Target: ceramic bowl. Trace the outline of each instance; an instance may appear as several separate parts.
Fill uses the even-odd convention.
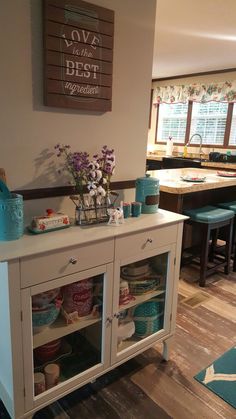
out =
[[[121,269],[122,274],[128,276],[140,276],[148,274],[149,270],[149,263],[146,261],[138,261],[140,262],[136,262],[123,267]]]
[[[32,306],[36,308],[37,307],[45,307],[55,299],[58,295],[60,291],[60,288],[56,288],[52,290],[51,290],[32,296]]]
[[[57,339],[39,347],[34,350],[34,354],[39,361],[44,363],[53,359],[59,352],[61,347],[62,341],[62,339]]]
[[[60,304],[57,304],[51,303],[45,307],[39,308],[32,308],[32,320],[34,332],[39,332],[43,330],[55,322],[60,312]]]

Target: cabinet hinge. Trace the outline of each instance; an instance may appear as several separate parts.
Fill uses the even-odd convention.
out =
[[[23,321],[23,311],[21,310],[20,315],[20,319],[22,323]]]
[[[23,391],[24,397],[26,397],[26,391],[24,386]]]
[[[170,315],[170,323],[172,320],[172,312]]]
[[[176,265],[176,256],[174,259],[174,265]]]

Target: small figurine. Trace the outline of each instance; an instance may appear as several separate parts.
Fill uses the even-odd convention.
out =
[[[118,207],[119,208],[113,209],[108,209],[109,218],[108,225],[115,225],[117,226],[124,223],[124,220],[123,209]]]

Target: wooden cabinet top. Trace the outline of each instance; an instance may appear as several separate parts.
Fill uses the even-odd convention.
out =
[[[97,225],[90,227],[71,226],[70,228],[47,233],[46,234],[34,235],[28,233],[18,240],[5,242],[0,242],[0,262],[7,261],[24,257],[31,256],[61,249],[67,248],[71,246],[82,246],[86,244],[100,242],[98,241],[110,240],[137,232],[146,231],[154,227],[159,228],[184,221],[187,217],[182,215],[160,209],[154,214],[143,214],[139,217],[125,219],[125,223],[118,226],[110,226],[106,224],[102,225]]]

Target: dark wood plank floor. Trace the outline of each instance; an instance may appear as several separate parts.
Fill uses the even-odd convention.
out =
[[[200,290],[196,281],[199,271],[185,267],[181,274],[179,290],[179,299],[176,332],[170,361],[164,362],[161,356],[161,344],[156,346],[100,378],[95,383],[87,385],[48,407],[35,414],[34,419],[122,419],[166,419],[170,418],[179,419],[230,419],[236,417],[236,410],[196,381],[193,376],[234,345],[236,340],[236,274],[231,274],[227,277],[223,274],[215,274],[210,278],[204,291],[211,297],[196,308],[190,308],[183,304],[182,300]],[[0,407],[0,419],[7,419],[8,416],[3,407]]]

